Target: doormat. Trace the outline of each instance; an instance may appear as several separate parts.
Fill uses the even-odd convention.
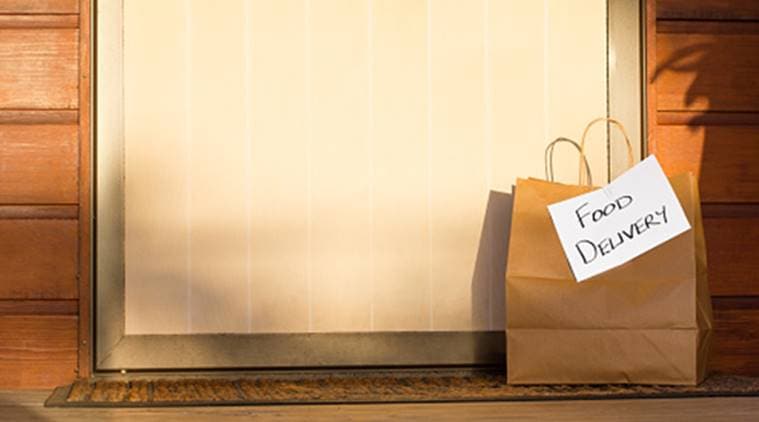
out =
[[[759,378],[719,375],[712,376],[698,386],[628,385],[551,385],[525,386],[507,385],[505,375],[488,373],[470,373],[459,375],[428,373],[398,374],[393,372],[380,374],[362,373],[337,375],[255,376],[236,378],[172,378],[119,380],[109,379],[83,380],[64,387],[58,387],[44,405],[51,407],[151,407],[174,406],[249,405],[380,403],[403,403],[568,400],[753,396],[759,396]]]

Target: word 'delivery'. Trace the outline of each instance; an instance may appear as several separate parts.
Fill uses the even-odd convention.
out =
[[[645,232],[655,226],[667,223],[666,206],[662,205],[661,210],[655,210],[651,213],[637,219],[631,224],[628,230],[622,229],[613,236],[604,238],[597,243],[587,239],[581,239],[574,245],[586,265],[591,262],[599,256],[604,256],[610,253],[622,245],[625,241],[632,240]]]
[[[690,229],[690,225],[674,192],[658,162],[654,156],[650,156],[605,187],[547,206],[567,259],[577,281],[580,282],[623,264]]]

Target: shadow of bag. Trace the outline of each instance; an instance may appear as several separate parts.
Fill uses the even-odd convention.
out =
[[[584,141],[591,124],[607,120],[625,130],[613,119],[596,119],[588,125],[578,148],[588,176],[588,185],[569,185],[534,179],[519,179],[516,184],[506,279],[507,381],[512,384],[578,384],[619,383],[696,385],[704,379],[712,332],[712,312],[706,272],[706,253],[697,182],[692,173],[669,177],[670,182],[690,222],[692,229],[622,265],[581,283],[575,281],[546,206],[593,190],[584,150]],[[632,165],[632,150],[625,134],[628,145],[628,159]]]

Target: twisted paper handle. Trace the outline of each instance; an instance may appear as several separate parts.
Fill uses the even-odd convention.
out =
[[[580,154],[581,163],[583,164],[589,180],[592,185],[592,177],[590,168],[587,159],[583,153],[581,146],[574,141],[570,139],[562,137],[559,137],[547,145],[544,155],[545,174],[548,181],[553,182],[554,180],[553,157],[555,145],[562,142],[568,143],[574,146]]]
[[[623,135],[627,148],[628,168],[632,167],[634,163],[633,150],[629,137],[623,125],[616,119],[605,117],[597,118],[588,123],[583,132],[579,147],[580,151],[580,165],[584,161],[586,166],[588,165],[585,150],[585,142],[590,129],[595,124],[601,122],[606,122],[611,123],[617,126]],[[585,175],[581,169],[578,171],[579,183],[581,185],[585,184],[591,187],[592,183],[589,170],[588,172],[587,170],[588,178],[587,182],[584,177]]]

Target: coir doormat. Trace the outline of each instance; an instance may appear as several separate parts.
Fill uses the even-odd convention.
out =
[[[112,380],[108,379],[78,381],[71,385],[57,388],[46,402],[46,406],[61,407],[148,407],[171,406],[246,405],[366,403],[387,403],[566,400],[738,396],[759,396],[759,378],[718,375],[711,376],[699,386],[583,385],[557,385],[521,386],[507,385],[505,376],[490,373],[453,375],[449,373],[379,374],[358,373],[351,375],[323,375],[247,377],[234,379],[200,378]]]

